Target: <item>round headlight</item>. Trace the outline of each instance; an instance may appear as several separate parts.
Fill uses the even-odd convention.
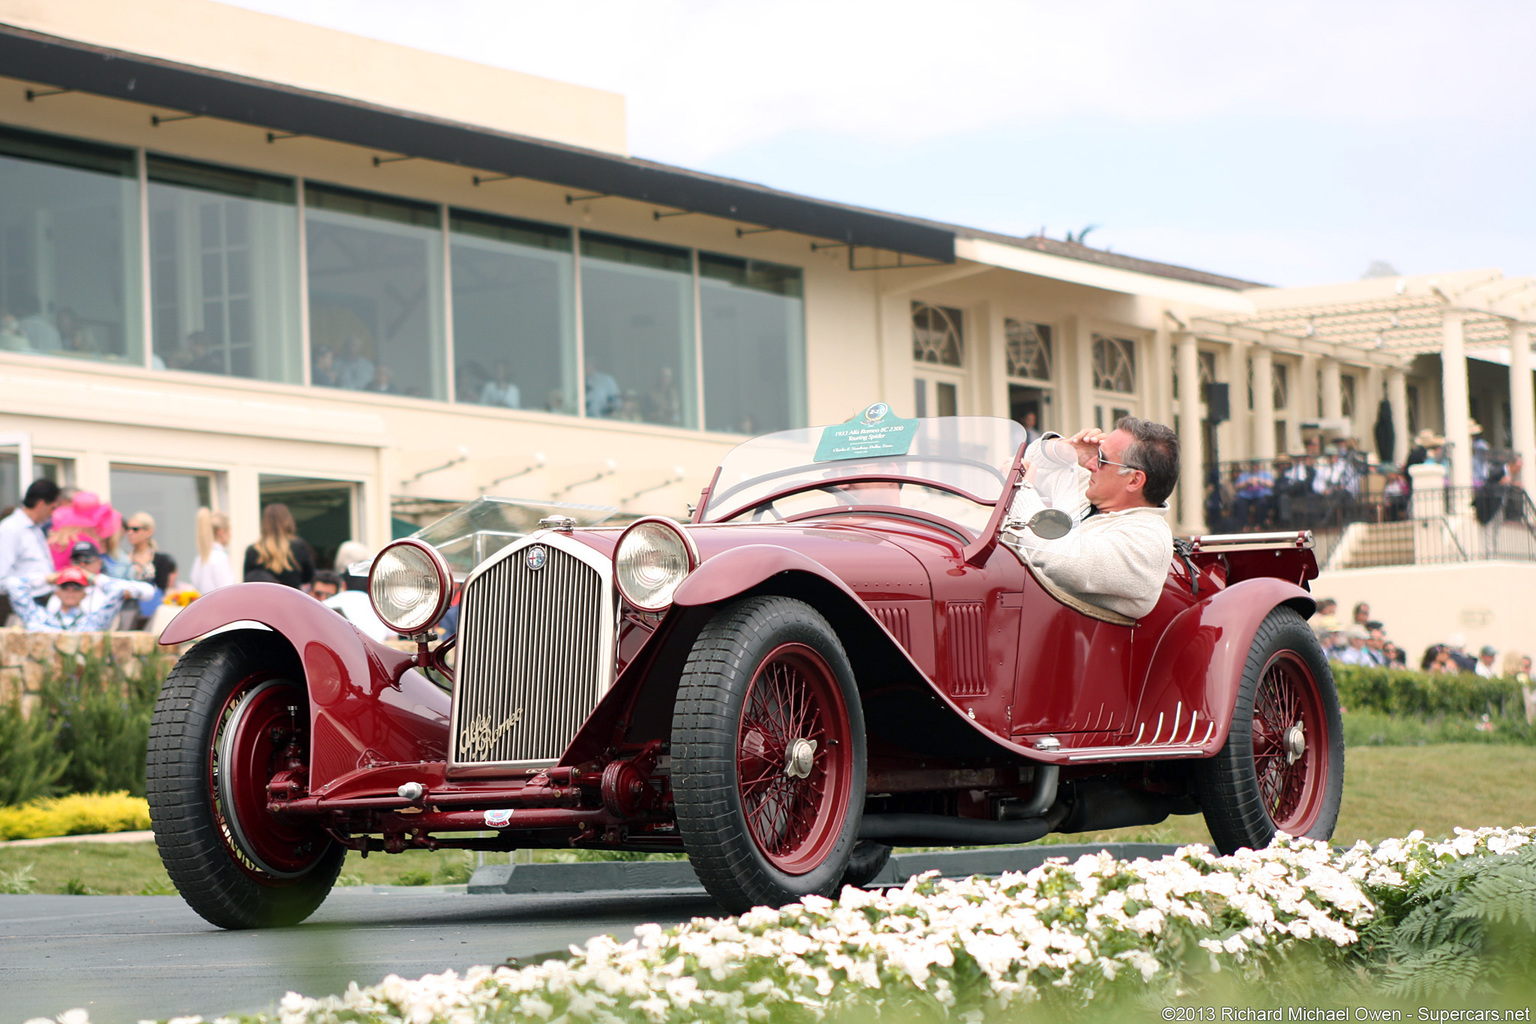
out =
[[[672,521],[658,518],[637,520],[621,536],[614,557],[616,581],[621,594],[629,603],[645,611],[661,611],[669,607],[676,589],[698,564],[698,554],[689,537]]]
[[[403,635],[414,635],[426,632],[447,610],[452,592],[452,578],[446,563],[434,549],[419,540],[405,539],[389,545],[375,558],[369,578],[369,594],[375,612],[388,627]]]

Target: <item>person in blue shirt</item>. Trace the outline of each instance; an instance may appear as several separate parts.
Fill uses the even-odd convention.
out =
[[[8,577],[3,583],[11,598],[13,611],[18,615],[25,630],[36,632],[98,632],[110,629],[125,599],[130,597],[142,600],[153,595],[154,587],[150,583],[118,579],[100,574],[93,576],[83,567],[72,565],[61,570],[32,577]],[[52,583],[57,604],[51,600],[46,608],[27,598],[31,588],[45,583]],[[87,607],[85,600],[87,587],[99,587],[102,599]]]

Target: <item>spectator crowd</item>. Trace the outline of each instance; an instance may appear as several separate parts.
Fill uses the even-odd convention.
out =
[[[156,519],[146,510],[125,516],[91,492],[64,489],[44,477],[29,484],[18,507],[0,512],[0,626],[43,632],[92,632],[118,629],[159,631],[183,607],[207,593],[238,582],[265,582],[305,591],[375,639],[392,639],[394,635],[374,613],[366,592],[366,570],[353,574],[350,568],[371,558],[374,552],[358,542],[349,540],[338,549],[334,570],[317,568],[313,548],[298,534],[294,517],[285,505],[273,502],[262,510],[260,538],[246,549],[238,574],[230,554],[231,528],[228,515],[201,507],[196,518],[196,555],[184,584],[175,558],[155,543]]]

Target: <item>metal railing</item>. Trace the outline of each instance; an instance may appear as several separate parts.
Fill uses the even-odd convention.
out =
[[[1206,476],[1205,512],[1209,531],[1227,533],[1312,530],[1320,566],[1334,568],[1416,564],[1440,564],[1497,559],[1536,562],[1536,508],[1522,488],[1495,484],[1481,488],[1448,486],[1409,492],[1406,478],[1394,468],[1326,458],[1313,460],[1246,460],[1222,463]]]

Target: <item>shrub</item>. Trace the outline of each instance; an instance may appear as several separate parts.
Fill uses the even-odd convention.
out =
[[[0,839],[8,840],[140,830],[150,828],[147,802],[142,797],[131,797],[124,791],[98,795],[73,795],[35,800],[20,806],[0,807]]]
[[[58,756],[55,748],[59,727],[42,714],[24,716],[18,700],[0,706],[0,805],[19,804],[59,792],[58,780],[67,766],[67,760]]]
[[[173,659],[163,654],[146,659],[136,677],[131,677],[99,653],[62,656],[54,669],[40,683],[41,708],[32,718],[42,717],[56,730],[53,756],[64,764],[57,782],[68,793],[89,793],[125,790],[136,797],[145,795],[145,761],[149,724],[156,699]]]
[[[1374,710],[1389,714],[1424,716],[1446,715],[1478,717],[1487,712],[1492,717],[1511,715],[1524,716],[1521,690],[1512,678],[1485,679],[1474,674],[1455,674],[1429,673],[1412,670],[1355,666],[1333,663],[1332,668],[1341,703],[1350,710]]]

